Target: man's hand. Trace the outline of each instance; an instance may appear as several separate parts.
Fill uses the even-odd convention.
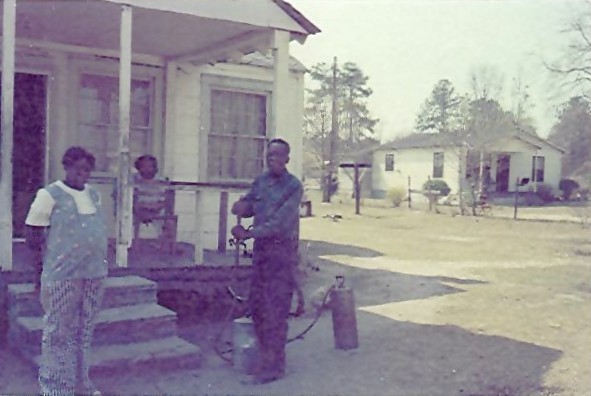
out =
[[[251,203],[241,198],[241,199],[235,202],[232,207],[231,213],[238,216],[243,217],[247,217],[252,214],[251,213]]]
[[[240,225],[235,225],[231,230],[232,236],[238,240],[245,240],[251,238],[252,236],[249,231],[244,228],[244,227]]]

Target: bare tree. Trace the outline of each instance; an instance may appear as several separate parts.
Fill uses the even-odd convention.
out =
[[[512,78],[511,101],[511,113],[512,113],[516,123],[522,127],[526,131],[533,134],[537,134],[533,125],[533,121],[530,115],[530,111],[534,107],[531,98],[529,91],[530,87],[524,80],[523,74],[523,70],[519,69],[516,76]]]
[[[544,61],[544,64],[549,71],[560,77],[563,88],[572,92],[573,90],[580,95],[591,99],[591,0],[586,0],[577,4],[577,8],[572,19],[561,32],[569,37],[569,43],[564,49],[560,58],[551,63]]]
[[[498,101],[502,92],[504,83],[504,77],[503,75],[496,66],[485,64],[472,68],[470,75],[470,86],[472,93],[472,100],[491,100]]]

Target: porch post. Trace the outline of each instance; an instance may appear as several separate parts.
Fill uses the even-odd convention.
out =
[[[2,82],[1,97],[2,109],[0,143],[0,258],[0,265],[2,269],[7,271],[12,269],[12,181],[13,170],[12,165],[13,142],[14,124],[13,126],[14,103],[15,44],[15,34],[16,0],[4,0],[3,7],[2,52]]]
[[[175,134],[176,108],[175,104],[177,87],[177,64],[172,61],[167,61],[165,71],[166,75],[165,82],[165,127],[163,143],[164,144],[163,157],[163,166],[164,174],[171,178],[174,178],[175,168],[174,158],[175,144]]]
[[[274,63],[274,74],[272,103],[273,111],[273,126],[270,138],[276,137],[280,135],[290,139],[295,137],[293,132],[290,127],[288,114],[290,110],[288,101],[289,97],[288,93],[289,71],[289,45],[290,35],[288,31],[275,30],[273,33],[272,48]]]
[[[195,207],[194,214],[195,212],[194,223],[194,235],[195,257],[195,264],[199,265],[204,264],[203,248],[204,244],[203,229],[203,217],[204,215],[202,207],[202,197],[203,191],[199,190],[195,190]]]
[[[131,215],[130,161],[130,150],[129,146],[130,124],[131,59],[132,29],[132,8],[128,5],[122,5],[121,16],[120,41],[119,99],[119,155],[118,168],[119,172],[118,183],[117,208],[116,262],[119,267],[128,267],[128,249],[130,245]]]

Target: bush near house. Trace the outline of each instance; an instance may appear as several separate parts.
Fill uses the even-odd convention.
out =
[[[530,186],[529,189],[530,192],[535,192],[536,196],[538,196],[543,202],[548,203],[554,201],[555,199],[553,188],[551,185],[544,183],[537,183],[537,184],[534,191],[534,186]]]
[[[439,193],[439,197],[443,197],[447,196],[450,192],[451,190],[450,188],[444,180],[439,180],[435,179],[437,180],[430,180],[426,181],[423,185],[423,191],[438,191]]]
[[[561,179],[559,183],[559,188],[562,192],[562,198],[567,201],[571,199],[573,191],[574,192],[578,187],[579,189],[579,183],[572,179],[567,179],[569,178],[565,179]]]
[[[403,201],[407,198],[407,193],[405,188],[401,186],[397,186],[390,188],[387,192],[387,200],[395,207],[399,207]]]

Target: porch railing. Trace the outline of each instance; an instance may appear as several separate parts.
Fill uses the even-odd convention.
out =
[[[192,182],[176,181],[172,180],[163,184],[163,189],[174,192],[174,201],[176,206],[176,198],[177,192],[188,192],[194,194],[194,207],[193,211],[194,217],[193,227],[192,231],[195,236],[192,241],[195,248],[195,264],[203,264],[204,236],[204,231],[206,226],[203,222],[204,214],[203,192],[219,192],[218,219],[217,253],[225,253],[227,250],[228,221],[229,193],[243,193],[247,191],[251,184],[243,182]],[[109,176],[93,176],[90,180],[90,184],[105,186],[113,193],[116,183],[116,178]],[[108,199],[108,197],[103,196],[103,200]],[[133,182],[129,188],[133,188]]]

